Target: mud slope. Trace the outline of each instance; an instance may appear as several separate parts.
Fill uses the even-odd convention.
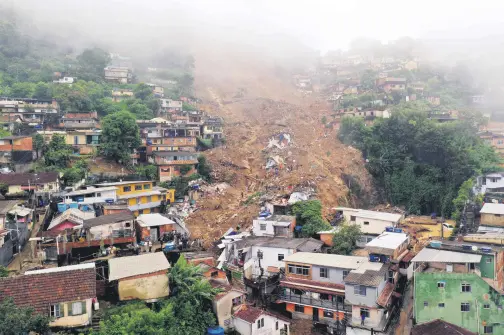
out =
[[[349,194],[349,190],[342,178],[343,174],[355,177],[364,195],[371,194],[371,180],[364,167],[362,157],[359,151],[341,144],[336,138],[336,130],[325,128],[321,122],[323,115],[327,115],[329,106],[314,95],[307,96],[295,90],[287,78],[276,77],[273,66],[248,59],[241,55],[229,55],[225,58],[205,54],[205,57],[196,57],[196,93],[204,102],[201,107],[210,113],[224,117],[226,142],[225,146],[205,152],[214,167],[218,180],[229,182],[231,186],[223,196],[203,199],[198,203],[203,207],[188,219],[188,225],[195,235],[211,241],[229,228],[240,224],[247,228],[258,213],[258,200],[243,203],[255,194],[281,195],[289,193],[298,186],[311,186],[316,188],[318,198],[322,201],[325,210],[336,205],[354,206],[359,199]],[[291,142],[285,149],[264,150],[272,136],[281,133],[290,134]],[[267,173],[264,167],[269,156],[278,156],[285,160],[285,165],[293,170],[282,169],[277,173]]]

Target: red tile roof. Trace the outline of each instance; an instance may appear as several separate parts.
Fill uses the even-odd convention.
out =
[[[388,305],[394,289],[394,285],[391,283],[387,283],[383,289],[380,295],[377,300],[377,304],[383,307],[387,307],[387,305]]]
[[[0,278],[0,299],[4,297],[11,297],[16,305],[20,307],[32,307],[36,313],[47,315],[52,304],[88,299],[96,297],[96,276],[94,263],[71,266],[35,271],[31,274],[16,277]]]
[[[476,333],[470,331],[442,320],[437,319],[423,324],[416,325],[412,330],[411,334],[414,335],[472,335],[476,335]]]
[[[401,260],[401,262],[405,262],[407,263],[411,261],[414,257],[415,256],[413,252],[409,251]]]
[[[262,310],[254,307],[244,306],[241,310],[237,311],[234,315],[235,318],[238,318],[243,320],[249,323],[253,324],[261,315],[265,314],[265,311]]]
[[[58,181],[59,173],[57,172],[42,172],[37,174],[29,173],[20,173],[0,174],[0,182],[9,185],[28,185],[30,180],[31,185],[38,184],[44,184]]]

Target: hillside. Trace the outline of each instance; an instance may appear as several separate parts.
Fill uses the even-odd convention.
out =
[[[337,129],[326,129],[320,121],[328,109],[325,101],[298,92],[287,80],[278,78],[270,65],[252,60],[245,60],[241,57],[212,57],[207,52],[204,57],[196,57],[195,87],[197,96],[203,100],[202,108],[214,115],[222,116],[225,121],[226,145],[206,153],[216,172],[218,181],[230,182],[231,186],[224,195],[217,197],[207,197],[199,202],[201,209],[189,217],[188,224],[194,235],[209,239],[216,238],[228,229],[244,223],[249,224],[258,213],[260,198],[277,198],[297,190],[315,189],[315,196],[321,200],[326,214],[329,208],[339,205],[351,206],[366,205],[371,199],[372,192],[371,179],[364,167],[362,157],[359,151],[341,144],[336,138]],[[267,173],[265,167],[268,157],[277,155],[284,159],[287,169],[279,169],[278,175],[274,172]],[[280,134],[290,134],[291,141],[285,149],[266,149],[271,138]],[[344,181],[344,174],[352,181],[353,194]]]

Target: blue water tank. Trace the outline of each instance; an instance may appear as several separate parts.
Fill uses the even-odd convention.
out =
[[[394,231],[394,227],[386,227],[385,231],[386,229],[386,232],[393,232]]]
[[[492,249],[490,248],[485,247],[481,247],[480,250],[482,252],[487,253],[491,253],[492,251]]]
[[[402,229],[400,228],[394,228],[394,232],[397,233],[402,233]]]
[[[69,204],[69,208],[73,208],[78,209],[78,203],[76,202],[72,202]]]
[[[430,245],[431,247],[440,248],[442,244],[440,241],[433,241],[429,243],[431,244]]]
[[[62,213],[63,212],[67,210],[68,206],[67,204],[63,203],[59,203],[57,204],[58,208],[58,212]]]
[[[207,328],[207,335],[224,335],[224,328],[223,328],[219,326],[214,326],[216,327],[211,327]]]

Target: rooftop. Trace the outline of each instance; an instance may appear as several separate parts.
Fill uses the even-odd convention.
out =
[[[116,190],[119,188],[110,186],[111,187],[105,187],[99,188],[93,187],[89,187],[86,189],[82,190],[78,190],[70,192],[65,194],[65,196],[75,196],[89,194],[93,194],[91,193],[106,191]]]
[[[377,287],[380,283],[384,281],[384,276],[388,269],[386,265],[382,263],[375,262],[369,262],[364,264],[357,269],[353,270],[346,276],[344,280],[345,284],[356,284],[373,287]]]
[[[397,214],[384,212],[365,210],[359,210],[358,212],[354,214],[355,216],[363,218],[379,220],[384,221],[397,222],[402,218],[402,214]]]
[[[47,229],[50,230],[57,226],[65,221],[69,221],[74,223],[75,225],[79,225],[83,224],[84,220],[87,219],[93,218],[95,214],[94,211],[90,212],[84,212],[76,208],[70,208],[65,211],[61,214],[53,219]]]
[[[338,268],[350,269],[354,269],[358,268],[361,264],[369,262],[366,257],[353,256],[349,256],[330,254],[317,253],[303,252],[298,252],[289,256],[284,259],[285,262],[293,262],[310,264]]]
[[[444,250],[430,248],[426,247],[419,252],[412,260],[414,262],[431,262],[454,263],[479,263],[481,260],[481,255]]]
[[[151,214],[142,214],[137,217],[137,222],[140,227],[152,227],[166,225],[175,223],[174,221],[158,213],[155,213]]]
[[[121,212],[107,215],[103,215],[95,218],[84,220],[83,227],[84,228],[89,228],[101,225],[134,220],[134,215],[129,211],[123,211],[125,212]]]
[[[32,307],[36,313],[47,315],[49,305],[87,299],[91,299],[96,297],[96,272],[94,263],[89,263],[41,270],[30,271],[21,276],[4,278],[0,278],[0,297],[12,297],[15,304],[19,307]]]
[[[248,237],[238,241],[234,243],[237,249],[242,249],[248,247],[254,246],[267,247],[278,248],[295,249],[299,251],[311,252],[320,250],[324,242],[310,238],[295,238],[273,237]]]
[[[295,220],[296,218],[296,216],[284,215],[280,215],[276,214],[278,215],[273,215],[269,218],[266,220],[270,221],[285,222],[289,222],[289,223]]]
[[[439,319],[437,319],[432,321],[421,324],[417,324],[411,331],[411,335],[427,335],[425,334],[432,335],[476,335],[476,333]]]
[[[93,184],[96,186],[101,186],[99,187],[106,186],[116,186],[132,184],[137,183],[152,183],[152,181],[121,181],[119,182],[109,182],[105,183]]]
[[[393,252],[397,248],[406,241],[408,240],[408,235],[403,233],[385,232],[378,236],[370,242],[366,244],[366,249],[373,251],[374,250],[385,249],[389,250]]]
[[[4,215],[6,214],[21,201],[17,200],[3,200],[5,201],[0,201],[0,215]]]
[[[161,192],[158,190],[153,190],[149,191],[136,193],[133,193],[121,195],[116,198],[120,199],[123,199],[136,198],[144,196],[161,195]]]
[[[480,211],[481,214],[504,214],[504,204],[485,203]]]
[[[20,173],[0,174],[0,182],[9,185],[28,185],[28,181],[32,184],[42,184],[49,183],[57,181],[59,176],[58,172],[42,172],[37,174],[33,173]]]
[[[109,259],[109,281],[111,281],[129,277],[157,272],[170,269],[170,265],[163,252],[158,252],[154,253],[148,253],[140,255],[115,258]]]

